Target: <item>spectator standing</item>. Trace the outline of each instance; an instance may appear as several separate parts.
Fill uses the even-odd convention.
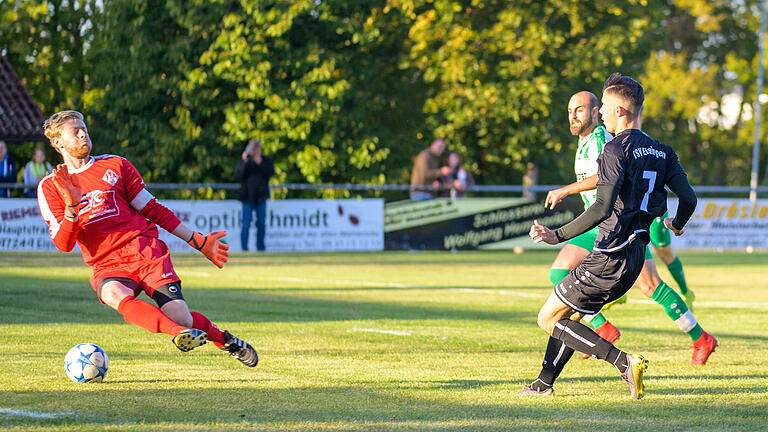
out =
[[[466,197],[466,189],[475,184],[472,176],[465,168],[462,163],[459,153],[455,151],[449,151],[447,159],[447,165],[450,171],[448,175],[441,176],[440,180],[445,190],[442,194],[454,198],[462,198]]]
[[[243,251],[248,251],[248,236],[254,210],[256,214],[256,246],[259,251],[265,250],[266,202],[270,198],[269,179],[274,173],[274,165],[270,158],[262,155],[262,146],[260,141],[256,138],[249,140],[235,173],[241,183],[239,199],[242,203],[241,247]]]
[[[45,151],[39,147],[35,149],[33,159],[27,163],[24,169],[23,176],[24,185],[30,187],[24,190],[24,194],[26,197],[35,198],[37,195],[37,187],[40,181],[47,175],[52,172],[52,165],[45,160]]]
[[[426,186],[440,187],[440,177],[450,173],[450,169],[446,166],[441,166],[440,157],[445,150],[446,144],[443,139],[437,138],[432,142],[428,148],[420,152],[414,160],[414,163],[411,180],[411,189],[410,198],[413,200],[426,200],[431,199],[435,196],[429,191],[417,190],[414,188]]]
[[[17,183],[17,167],[15,161],[12,156],[7,153],[7,147],[5,141],[0,140],[0,183]],[[11,190],[6,188],[0,188],[0,198],[9,198],[11,195]]]

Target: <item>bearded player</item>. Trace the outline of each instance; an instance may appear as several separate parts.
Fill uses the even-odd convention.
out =
[[[581,216],[555,231],[535,222],[529,234],[534,241],[555,244],[569,240],[599,226],[593,250],[558,284],[539,312],[537,322],[550,336],[543,362],[544,371],[549,375],[548,382],[540,377],[520,395],[553,395],[552,385],[575,349],[613,364],[629,386],[631,397],[638,400],[643,397],[643,375],[649,363],[642,356],[630,354],[619,350],[588,327],[578,322],[584,314],[596,314],[606,304],[621,297],[633,285],[643,269],[652,219],[666,213],[667,197],[665,186],[670,188],[680,199],[676,217],[664,219],[664,224],[677,235],[681,235],[696,206],[696,197],[673,149],[647,136],[641,129],[644,92],[640,82],[615,72],[604,82],[601,113],[607,130],[617,135],[606,144],[597,161],[598,166],[597,199]]]
[[[599,103],[595,95],[586,91],[573,94],[568,105],[568,111],[571,134],[580,136],[575,161],[576,182],[549,192],[545,201],[545,206],[552,208],[566,196],[579,192],[587,210],[596,200],[597,168],[597,160],[606,142],[610,141],[612,135],[602,126],[597,124]],[[685,300],[693,300],[693,292],[681,284],[681,290],[690,294],[684,298],[660,279],[650,251],[646,246],[644,265],[635,285],[648,297],[664,308],[665,312],[693,341],[692,365],[704,365],[718,344],[717,340],[702,329]],[[554,261],[549,276],[551,282],[556,285],[587,256],[594,246],[598,231],[597,227],[576,237],[567,242]],[[669,230],[663,226],[662,220],[667,217],[666,212],[663,217],[655,218],[649,229],[651,243],[659,250],[663,250],[662,260],[669,263],[676,258],[669,245],[670,241]],[[602,312],[592,315],[587,315],[583,318],[603,338],[612,343],[620,337],[620,331],[606,319]],[[582,354],[582,358],[588,358],[588,354]]]
[[[92,269],[91,284],[101,302],[118,311],[126,321],[152,332],[170,335],[175,346],[185,353],[210,341],[251,368],[258,364],[257,352],[248,343],[220,329],[201,313],[190,311],[182,295],[180,279],[174,270],[167,247],[158,237],[157,225],[183,240],[202,253],[217,267],[222,268],[228,257],[228,246],[219,241],[226,232],[213,232],[205,236],[190,229],[171,211],[160,203],[147,191],[140,175],[131,163],[122,157],[111,155],[90,156],[92,145],[82,114],[76,111],[60,111],[44,122],[44,132],[53,147],[61,154],[64,163],[57,166],[38,186],[38,199],[41,215],[48,225],[51,239],[59,250],[69,253],[78,243],[84,260]],[[153,299],[157,307],[136,297],[142,292]]]

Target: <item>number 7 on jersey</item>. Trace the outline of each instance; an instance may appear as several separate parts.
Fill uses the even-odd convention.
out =
[[[657,175],[656,171],[643,171],[643,176],[642,174],[643,179],[648,179],[649,181],[648,189],[645,193],[641,202],[640,206],[640,210],[647,212],[647,208],[650,194],[654,188]]]

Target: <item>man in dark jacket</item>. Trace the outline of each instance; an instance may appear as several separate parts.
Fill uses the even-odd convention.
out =
[[[7,147],[5,141],[0,140],[0,183],[17,183],[17,168],[14,159],[7,152]],[[0,188],[0,198],[6,198],[11,196],[11,189]]]
[[[261,251],[265,250],[264,240],[265,236],[266,208],[266,200],[271,196],[268,183],[270,178],[274,173],[274,165],[270,158],[262,155],[262,149],[261,142],[256,138],[249,140],[235,173],[241,184],[239,199],[243,204],[242,215],[241,242],[242,250],[248,250],[248,236],[254,210],[256,214],[256,227],[257,231],[256,240],[257,250]]]

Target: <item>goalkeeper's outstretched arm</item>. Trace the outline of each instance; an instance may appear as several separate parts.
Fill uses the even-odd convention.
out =
[[[174,235],[185,241],[191,246],[199,251],[215,265],[221,269],[228,260],[228,252],[229,246],[221,242],[219,239],[227,235],[225,231],[214,231],[206,235],[196,232],[192,230],[181,222],[172,233]]]
[[[220,268],[227,262],[229,246],[218,240],[225,236],[227,232],[215,231],[205,236],[190,229],[169,209],[157,201],[146,189],[141,189],[131,202],[132,206],[138,210],[140,214],[182,240],[205,255],[213,264]]]

